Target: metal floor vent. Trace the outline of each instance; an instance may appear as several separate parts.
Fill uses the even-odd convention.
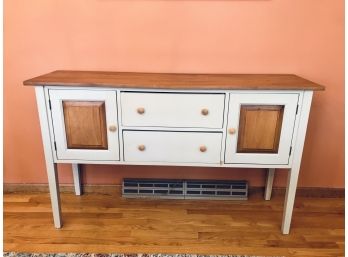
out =
[[[231,200],[247,200],[248,196],[248,185],[247,181],[197,180],[183,180],[161,179],[123,179],[122,192],[123,197],[132,198],[144,198],[149,197],[154,198],[177,199],[208,199]]]

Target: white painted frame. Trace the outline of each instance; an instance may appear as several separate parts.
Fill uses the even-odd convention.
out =
[[[175,92],[194,93],[226,93],[225,104],[224,124],[222,129],[182,128],[172,128],[164,127],[158,128],[158,130],[165,131],[200,131],[223,132],[223,138],[226,138],[227,123],[228,105],[230,93],[241,94],[251,94],[256,92],[255,90],[179,90],[169,90],[160,89],[162,90],[150,89],[135,89],[127,89],[127,91],[146,92],[166,92],[171,93]],[[193,163],[168,163],[165,165],[174,166],[198,166],[221,167],[252,168],[267,168],[271,167],[276,168],[291,168],[291,165],[293,154],[290,154],[289,164],[265,164],[251,163],[247,164],[239,163],[220,163],[219,165],[215,164]],[[110,88],[90,87],[72,87],[50,86],[44,86],[47,104],[48,107],[49,95],[49,90],[76,90],[83,94],[84,89],[93,92],[102,90],[103,91],[114,91],[117,95],[117,101],[118,109],[117,107],[118,117],[121,117],[120,93],[125,90],[121,89]],[[138,165],[143,165],[138,162],[125,162],[122,158],[123,154],[122,151],[123,147],[120,147],[120,160],[100,160],[72,159],[58,159],[55,153],[53,157],[56,163],[70,163],[93,164]],[[119,144],[121,146],[123,145],[122,130],[126,129],[135,130],[141,129],[142,130],[154,130],[154,127],[125,127],[119,122],[118,126]],[[299,94],[299,110],[300,112],[303,93],[304,91],[295,90],[291,91],[287,90],[285,94],[290,93]],[[264,94],[272,93],[277,94],[284,94],[284,90],[258,90],[257,93]],[[52,125],[52,118],[49,114],[49,123],[51,134],[51,143],[54,147],[54,135]],[[162,166],[161,162],[148,162],[147,165],[157,165]],[[295,128],[299,127],[298,126],[298,115],[296,115]],[[222,156],[224,161],[224,156],[225,144],[223,144]],[[294,132],[293,139],[296,138],[297,130],[295,129]],[[51,112],[48,108],[47,112]]]
[[[57,151],[57,159],[66,160],[73,159],[92,160],[96,160],[100,161],[107,160],[115,161],[119,160],[119,143],[118,134],[114,132],[110,132],[107,128],[112,125],[118,125],[117,111],[116,92],[114,91],[107,91],[99,90],[101,91],[81,90],[67,90],[51,89],[49,93],[51,104],[52,121]],[[104,150],[98,149],[69,149],[67,146],[64,118],[63,106],[62,101],[101,101],[105,102],[106,126],[108,149]]]
[[[288,164],[290,155],[290,148],[292,143],[293,131],[295,125],[297,105],[298,105],[299,94],[287,93],[278,94],[270,93],[239,93],[237,94],[231,93],[228,114],[228,128],[235,128],[237,132],[234,134],[227,134],[226,139],[225,162],[228,163],[262,164],[274,165],[275,164]],[[237,146],[239,134],[239,130],[240,110],[243,105],[280,105],[284,106],[283,119],[280,136],[278,152],[276,153],[237,153]]]
[[[53,123],[51,113],[49,106],[49,90],[66,90],[64,91],[76,90],[83,94],[84,89],[92,92],[101,91],[113,91],[116,95],[118,107],[116,110],[117,117],[120,117],[120,90],[113,88],[101,88],[85,87],[73,88],[54,86],[36,86],[35,88],[42,136],[44,149],[52,207],[55,228],[60,228],[62,224],[59,191],[59,186],[56,163],[72,163],[76,193],[81,192],[80,183],[80,174],[79,163],[92,164],[151,165],[199,166],[220,167],[259,168],[265,168],[269,169],[265,193],[265,198],[270,199],[274,172],[275,168],[287,168],[291,169],[288,174],[287,190],[285,200],[282,227],[282,234],[288,234],[290,230],[290,226],[301,160],[309,115],[313,91],[290,90],[286,91],[278,90],[256,90],[224,90],[181,90],[127,89],[127,91],[133,90],[147,92],[186,92],[184,93],[211,92],[226,93],[225,106],[229,101],[229,93],[239,94],[243,93],[262,94],[268,93],[277,94],[286,94],[290,93],[299,95],[298,108],[298,113],[295,118],[295,122],[292,140],[292,145],[293,149],[287,164],[262,164],[220,163],[219,165],[213,164],[187,163],[179,163],[141,162],[125,162],[121,157],[120,161],[100,160],[70,159],[61,160],[57,159],[56,152],[54,148],[54,136]],[[227,119],[228,111],[225,107],[224,122],[222,130],[208,130],[223,133],[223,141],[225,141],[227,132]],[[118,133],[120,145],[123,145],[122,133],[123,129],[134,129],[130,127],[125,128],[119,125]],[[174,129],[166,128],[160,129],[172,131]],[[121,146],[120,151],[121,156],[123,156],[123,150]],[[180,130],[192,131],[189,129],[181,128]],[[222,153],[226,144],[222,144]],[[145,127],[144,130],[149,130],[154,129]],[[196,131],[207,131],[198,129]]]

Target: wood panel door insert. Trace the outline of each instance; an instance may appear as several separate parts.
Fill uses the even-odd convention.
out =
[[[108,149],[106,124],[105,101],[63,101],[63,107],[65,126],[67,145],[67,149]]]
[[[278,152],[280,136],[282,125],[284,109],[284,105],[242,105],[240,110],[239,131],[238,136],[237,153],[276,153]]]

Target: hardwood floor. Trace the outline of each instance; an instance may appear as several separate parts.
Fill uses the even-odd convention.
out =
[[[71,193],[61,193],[64,227],[58,230],[53,227],[50,202],[48,193],[4,193],[4,251],[55,252],[88,252],[149,253],[186,253],[209,254],[241,254],[274,256],[278,255],[289,256],[344,256],[344,198],[310,198],[300,197],[296,198],[291,235],[281,235],[280,230],[284,197],[274,196],[271,201],[264,201],[261,194],[251,195],[248,201],[159,200],[139,199],[124,199],[119,196],[121,192],[116,191],[108,194],[94,193],[87,193],[82,196],[76,196]]]

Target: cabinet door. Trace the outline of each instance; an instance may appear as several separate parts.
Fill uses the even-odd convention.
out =
[[[232,163],[267,164],[288,164],[297,108],[299,94],[283,94],[261,93],[263,94],[246,93],[235,94],[231,93],[230,98],[228,117],[228,128],[226,140],[225,163]]]
[[[53,124],[53,128],[55,137],[58,159],[95,160],[119,160],[119,142],[117,130],[117,115],[116,92],[112,91],[73,90],[61,90],[55,89],[49,91],[51,103],[51,109]]]

